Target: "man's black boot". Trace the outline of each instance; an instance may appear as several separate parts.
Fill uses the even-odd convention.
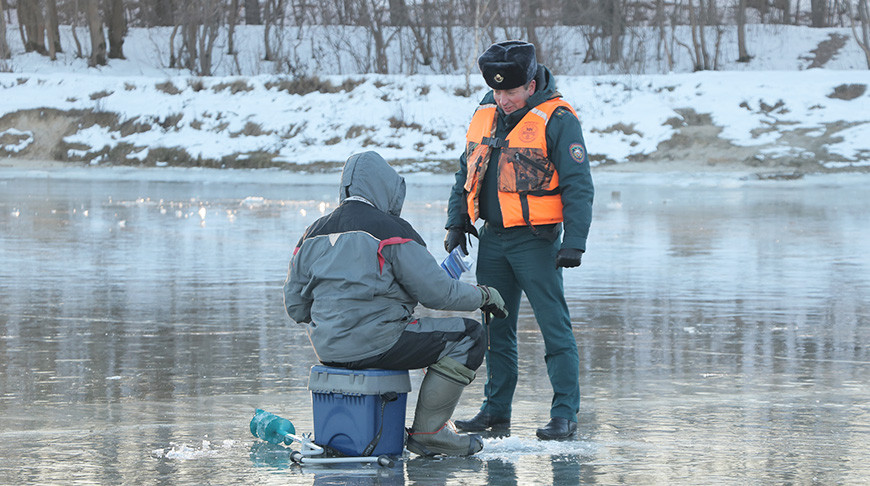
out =
[[[468,420],[455,420],[454,423],[457,428],[463,431],[470,432],[476,432],[483,431],[490,428],[505,428],[510,427],[510,418],[505,418],[495,417],[481,410],[476,416]]]
[[[537,429],[536,433],[537,437],[543,440],[552,440],[569,438],[574,436],[577,427],[577,423],[561,417],[553,417],[545,427]]]

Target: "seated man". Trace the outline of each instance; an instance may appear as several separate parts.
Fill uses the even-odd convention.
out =
[[[319,360],[325,365],[352,369],[375,368],[400,370],[429,367],[420,388],[413,424],[406,443],[408,450],[421,455],[472,455],[484,447],[480,436],[456,434],[449,421],[464,387],[472,381],[483,359],[486,337],[481,324],[474,320],[461,318],[414,317],[413,312],[418,302],[431,309],[470,311],[480,308],[499,316],[504,316],[503,300],[495,289],[452,280],[428,251],[422,239],[409,223],[399,217],[405,197],[405,180],[375,151],[352,155],[344,166],[341,179],[339,208],[310,225],[296,245],[284,287],[286,313],[296,322],[303,323]]]

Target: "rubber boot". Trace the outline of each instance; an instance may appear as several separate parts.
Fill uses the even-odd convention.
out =
[[[416,454],[426,456],[442,455],[457,456],[469,456],[481,451],[484,445],[480,436],[473,434],[457,434],[452,424],[449,420],[457,404],[463,389],[474,378],[474,372],[450,358],[445,357],[437,363],[429,367],[420,388],[413,425],[409,431],[406,446],[408,450]]]

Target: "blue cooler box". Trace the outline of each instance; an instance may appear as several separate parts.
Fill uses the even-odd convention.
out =
[[[404,430],[407,396],[411,388],[408,372],[402,371],[375,369],[354,370],[316,365],[310,371],[308,388],[311,392],[314,428],[314,442],[318,445],[330,447],[347,456],[360,456],[379,431],[383,421],[383,432],[371,455],[401,455],[404,447]],[[382,417],[382,393],[395,392],[399,398],[385,403]]]

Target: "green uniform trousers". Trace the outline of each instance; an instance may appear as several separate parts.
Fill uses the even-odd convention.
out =
[[[487,366],[487,381],[485,385],[485,402],[480,409],[496,417],[510,417],[512,400],[518,377],[517,322],[522,291],[526,294],[543,337],[545,348],[545,360],[550,381],[554,392],[550,415],[576,421],[579,408],[579,355],[564,294],[562,269],[555,266],[556,257],[560,244],[559,227],[547,238],[534,235],[529,227],[502,228],[486,223],[481,230],[476,275],[478,284],[495,287],[504,298],[509,315],[506,319],[491,318],[488,330],[488,348],[485,355]]]

